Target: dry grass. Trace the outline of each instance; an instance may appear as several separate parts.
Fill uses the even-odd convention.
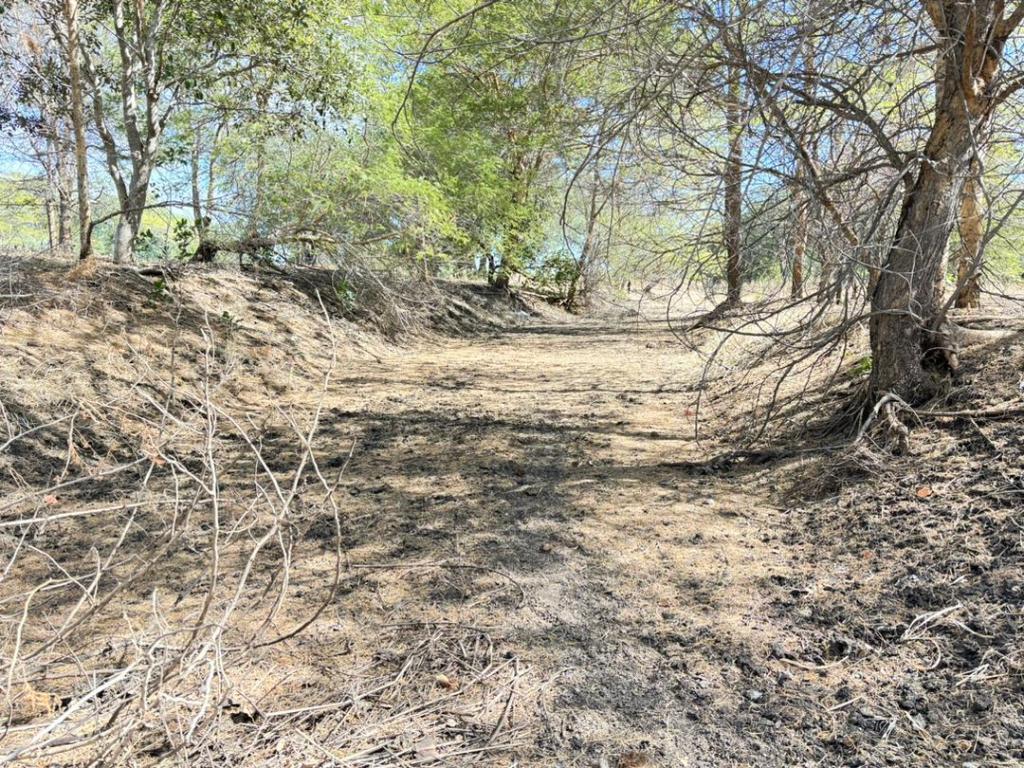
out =
[[[810,452],[768,463],[713,456],[755,437],[791,446],[798,429],[842,402],[819,388],[834,371],[854,386],[861,343],[790,367],[753,336],[722,345],[729,329],[758,319],[750,306],[722,326],[685,334],[656,307],[623,317],[623,308],[572,324],[555,312],[516,327],[516,311],[459,288],[433,307],[409,308],[416,344],[390,345],[324,292],[331,278],[307,272],[304,286],[277,276],[185,272],[157,291],[157,278],[102,267],[71,280],[49,267],[11,272],[0,347],[3,497],[0,503],[0,646],[6,714],[0,760],[39,765],[671,765],[928,764],[952,754],[1010,765],[1022,745],[1012,711],[1020,700],[1019,645],[1013,632],[1020,501],[1010,481],[1020,430],[1002,420],[957,430],[930,422],[912,437],[910,454],[894,463],[866,435],[857,449],[822,458]],[[1019,347],[1003,344],[987,352],[975,385],[952,392],[946,408],[977,407],[1006,400],[1020,370]],[[1000,457],[983,476],[976,457],[994,448]]]

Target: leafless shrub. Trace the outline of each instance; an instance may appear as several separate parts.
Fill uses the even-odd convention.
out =
[[[394,647],[367,662],[354,660],[343,682],[293,684],[287,677],[310,651],[304,636],[329,631],[338,587],[355,573],[342,547],[345,518],[337,491],[348,461],[323,463],[339,451],[318,437],[336,364],[335,310],[317,282],[304,288],[320,308],[326,332],[315,335],[328,344],[318,394],[305,392],[294,408],[269,395],[262,410],[236,402],[232,378],[240,372],[229,340],[242,332],[214,316],[196,318],[189,307],[165,305],[159,310],[174,319],[169,359],[156,364],[142,353],[108,400],[66,396],[59,410],[40,417],[16,397],[2,396],[0,451],[9,478],[0,516],[0,764],[134,764],[158,761],[191,766],[214,761],[256,765],[275,759],[316,760],[363,766],[476,758],[515,745],[525,724],[518,702],[526,696],[523,672],[513,656],[497,655],[485,631],[470,628],[394,627]],[[59,301],[76,301],[72,290]]]
[[[109,467],[84,467],[72,476],[66,469],[77,460],[70,436],[66,466],[48,486],[16,490],[2,505],[0,527],[4,534],[2,655],[5,671],[6,746],[0,759],[9,761],[87,748],[93,759],[123,758],[160,733],[176,750],[200,741],[238,684],[231,674],[255,648],[279,642],[306,627],[322,608],[303,620],[291,619],[287,610],[296,536],[310,520],[328,515],[340,532],[340,512],[334,496],[338,478],[323,475],[312,452],[321,408],[304,425],[281,409],[278,414],[291,432],[294,449],[287,469],[272,467],[254,423],[233,415],[220,385],[215,335],[208,323],[201,386],[197,392],[175,391],[173,383],[152,396],[155,381],[139,381],[136,388],[138,410],[130,415],[141,428],[141,443],[134,457]],[[329,601],[340,576],[341,550],[336,547],[333,575],[325,584],[323,606]],[[75,412],[43,427],[73,431]],[[36,428],[28,428],[6,440],[6,448],[30,437]],[[202,573],[193,583],[181,584],[174,575]],[[238,468],[247,467],[248,483],[238,482]],[[63,698],[46,693],[58,681]]]

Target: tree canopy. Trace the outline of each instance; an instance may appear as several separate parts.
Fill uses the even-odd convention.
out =
[[[656,279],[703,288],[725,309],[741,302],[749,286],[789,297],[805,310],[808,330],[831,311],[828,331],[809,330],[809,347],[826,348],[869,317],[877,360],[875,389],[914,399],[926,396],[935,377],[956,366],[944,314],[950,305],[976,306],[982,289],[1020,272],[1020,258],[1008,244],[1019,223],[1020,6],[991,2],[902,4],[807,2],[590,2],[274,0],[270,2],[14,0],[5,6],[4,80],[13,106],[2,114],[10,144],[8,182],[43,199],[49,242],[64,245],[72,240],[72,209],[78,209],[83,242],[118,261],[163,258],[209,261],[234,249],[278,260],[343,258],[423,277],[480,274],[499,287],[518,285],[550,294],[575,309],[599,286]],[[78,201],[94,200],[94,211],[76,204],[74,147],[81,147]],[[899,360],[886,358],[893,345],[904,350]]]

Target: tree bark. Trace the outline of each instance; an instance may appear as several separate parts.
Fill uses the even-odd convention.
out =
[[[65,0],[63,5],[67,36],[67,57],[68,61],[72,125],[74,137],[80,246],[79,259],[86,260],[92,256],[91,233],[91,206],[89,196],[88,166],[82,81],[80,65],[79,18],[79,7],[78,0]]]
[[[136,242],[139,234],[148,196],[149,177],[147,173],[139,180],[140,184],[130,189],[122,205],[115,235],[113,260],[116,264],[134,260]]]
[[[742,283],[742,161],[743,136],[740,71],[733,67],[729,74],[726,108],[726,129],[729,143],[724,176],[725,194],[724,241],[726,256],[727,305],[736,305],[741,301]]]
[[[797,176],[798,188],[796,218],[794,227],[790,295],[794,299],[802,298],[804,283],[804,267],[809,227],[809,201],[802,188],[803,172],[798,172]]]
[[[50,192],[48,190],[44,202],[44,207],[47,221],[48,241],[50,250],[53,251],[58,247],[58,240],[59,236],[58,229],[58,218],[56,208],[56,204]]]
[[[194,228],[201,241],[204,235],[203,216],[200,185],[200,180],[201,130],[199,126],[194,126],[194,138],[190,156],[191,198]]]
[[[890,391],[913,405],[935,395],[956,365],[955,350],[945,331],[945,308],[935,288],[944,266],[947,244],[979,146],[984,142],[998,95],[1000,64],[1006,40],[1024,15],[1024,5],[1016,9],[1011,17],[1002,19],[1003,5],[999,0],[980,0],[968,4],[950,0],[924,4],[938,32],[945,59],[939,70],[939,88],[934,121],[915,182],[903,206],[892,243],[881,267],[871,302],[870,337],[873,359],[871,386],[876,395]]]
[[[593,162],[591,184],[588,199],[584,237],[579,256],[574,261],[574,270],[567,287],[563,306],[571,312],[586,304],[591,287],[591,276],[599,249],[600,239],[597,231],[600,217],[613,192],[603,199],[600,196],[602,183],[599,158],[594,157]],[[603,133],[604,122],[598,140]]]
[[[57,210],[59,222],[58,223],[58,246],[62,251],[67,252],[71,238],[72,224],[72,205],[69,192],[63,182],[58,190]]]
[[[980,182],[978,163],[975,162],[965,183],[960,209],[960,246],[958,254],[958,267],[957,292],[955,303],[956,308],[978,308],[980,304],[980,294],[979,273],[981,265],[981,248],[983,236],[984,204]]]
[[[495,257],[493,253],[488,253],[486,257],[486,272],[488,285],[495,287],[497,271],[497,266]]]

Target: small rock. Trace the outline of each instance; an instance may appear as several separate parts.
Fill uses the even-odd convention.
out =
[[[752,702],[756,703],[762,700],[764,696],[763,692],[755,689],[748,689],[744,694],[747,699]]]

